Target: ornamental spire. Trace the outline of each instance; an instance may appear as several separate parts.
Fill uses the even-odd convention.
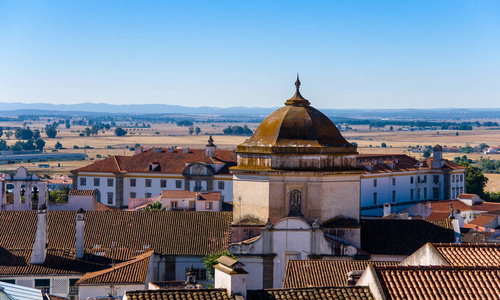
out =
[[[288,99],[285,103],[285,105],[302,106],[309,106],[310,104],[310,102],[301,95],[299,90],[300,88],[301,83],[299,79],[299,75],[297,72],[297,78],[295,82],[296,90],[296,92],[292,98]]]

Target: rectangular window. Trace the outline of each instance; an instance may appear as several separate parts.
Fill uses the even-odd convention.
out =
[[[218,189],[220,190],[224,190],[225,184],[225,182],[223,181],[218,181]]]
[[[417,183],[421,183],[421,178],[419,175],[417,178]]]
[[[373,193],[373,204],[376,205],[377,203],[377,193]]]
[[[427,175],[423,176],[423,183],[426,183],[427,181],[427,176],[425,176]]]
[[[151,198],[152,196],[152,194],[150,193],[145,193],[145,198]]]
[[[463,174],[460,174],[460,182],[463,182]]]
[[[15,279],[0,279],[0,281],[7,283],[14,284],[15,284]]]
[[[175,183],[177,189],[181,189],[182,187],[182,180],[176,180]]]
[[[113,204],[113,193],[107,193],[107,204]]]
[[[199,281],[206,281],[207,279],[206,269],[193,269],[193,271],[196,275],[196,279]],[[187,273],[188,269],[186,267],[185,273]]]
[[[452,199],[455,199],[456,197],[455,192],[455,188],[452,188]]]
[[[50,293],[50,279],[35,279],[35,288],[40,290],[44,293]]]
[[[160,183],[160,187],[162,188],[166,188],[167,186],[167,180],[161,180]]]
[[[171,208],[173,209],[178,207],[178,201],[171,201]]]
[[[424,188],[424,199],[427,199],[427,188]]]
[[[414,199],[414,189],[411,189],[410,192],[410,200],[413,201]]]
[[[450,176],[452,177],[452,182],[455,182],[455,176],[454,175]]]
[[[131,187],[135,187],[136,185],[136,179],[130,179],[130,185]]]
[[[108,187],[112,187],[113,185],[113,179],[112,178],[108,178],[107,181],[107,185]]]
[[[77,279],[69,279],[69,294],[73,294],[74,295],[79,293],[79,290],[77,284],[76,286],[76,282],[79,280]]]
[[[152,185],[152,180],[150,179],[146,179],[145,182],[145,186],[147,187],[151,187]]]
[[[463,187],[460,187],[460,194],[464,193],[463,192]]]
[[[197,181],[195,182],[194,191],[201,191],[202,189],[202,187],[201,182]]]
[[[377,187],[377,179],[374,179],[373,182],[373,186],[376,187]]]
[[[131,192],[130,194],[130,198],[136,198],[136,193],[135,192]]]
[[[205,205],[205,209],[208,210],[212,210],[213,208],[213,203],[211,202],[206,202]]]
[[[392,179],[392,185],[396,185],[396,179],[394,176]]]
[[[421,189],[419,189],[421,188],[417,189],[417,200],[420,200],[421,198]]]
[[[433,183],[435,184],[439,183],[439,175],[433,175]]]
[[[433,199],[438,199],[439,197],[439,188],[433,188]]]
[[[86,186],[86,179],[88,178],[82,177],[80,179],[80,185],[82,186]]]
[[[189,208],[192,209],[196,209],[196,202],[194,201],[190,201],[189,204]]]
[[[414,182],[414,178],[412,175],[410,178],[410,183],[413,184]]]
[[[395,203],[396,201],[396,191],[392,191],[392,202]]]
[[[100,186],[100,178],[94,178],[94,186]]]

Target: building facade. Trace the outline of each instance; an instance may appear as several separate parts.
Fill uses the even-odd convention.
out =
[[[133,156],[116,156],[105,159],[84,167],[71,171],[73,175],[73,188],[81,190],[94,190],[98,201],[104,204],[121,208],[128,208],[129,198],[151,198],[161,194],[163,190],[221,192],[223,201],[231,202],[233,193],[232,186],[232,174],[228,168],[236,165],[236,155],[233,150],[217,150],[211,137],[205,149],[168,149],[154,148],[139,152]]]

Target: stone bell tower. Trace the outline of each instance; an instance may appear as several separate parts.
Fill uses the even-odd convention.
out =
[[[233,184],[234,213],[233,218],[235,224],[248,224],[263,225],[269,220],[273,223],[290,216],[300,217],[310,224],[316,220],[320,225],[339,218],[347,218],[357,223],[359,219],[360,193],[360,177],[362,170],[356,167],[357,148],[345,140],[333,122],[318,110],[310,106],[310,102],[302,96],[299,90],[301,84],[297,75],[295,95],[285,102],[285,106],[275,111],[264,120],[256,130],[252,137],[237,147],[237,167],[230,168],[234,175]]]

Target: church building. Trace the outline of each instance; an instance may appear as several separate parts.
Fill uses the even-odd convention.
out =
[[[333,122],[321,112],[310,106],[310,102],[303,97],[299,90],[301,83],[297,77],[295,95],[285,102],[285,106],[272,113],[259,126],[252,137],[237,147],[237,166],[232,168],[233,178],[233,206],[232,243],[229,248],[230,252],[239,256],[240,260],[251,274],[261,274],[262,281],[255,280],[249,283],[249,288],[260,288],[281,287],[287,261],[291,259],[303,259],[326,256],[357,256],[360,246],[360,196],[361,176],[364,170],[357,165],[357,148],[345,140]]]

